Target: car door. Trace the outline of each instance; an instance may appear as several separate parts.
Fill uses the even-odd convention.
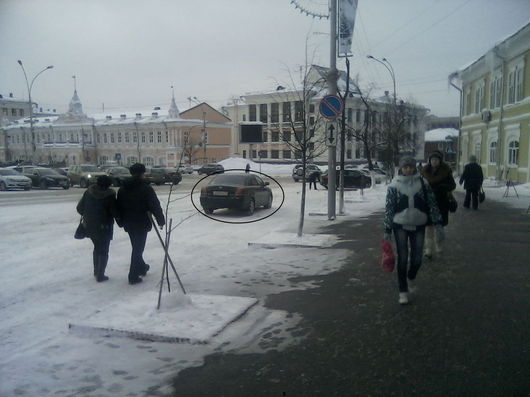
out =
[[[70,168],[70,169],[67,176],[70,178],[72,184],[76,183],[76,184],[80,182],[81,176],[80,172],[81,172],[80,166],[79,165],[75,165]]]
[[[255,202],[256,207],[263,206],[268,203],[269,195],[268,189],[266,188],[265,184],[262,179],[257,176],[253,175],[250,178],[249,185],[253,188],[254,192]]]

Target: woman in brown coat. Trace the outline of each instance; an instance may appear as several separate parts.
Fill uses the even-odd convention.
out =
[[[452,191],[456,188],[456,184],[452,175],[452,170],[450,166],[443,161],[443,153],[436,149],[429,157],[427,165],[422,170],[423,177],[429,181],[431,187],[435,194],[439,211],[442,217],[442,226],[447,226],[449,218],[449,206],[448,193]],[[424,255],[429,258],[432,258],[433,248],[436,247],[436,252],[440,253],[443,251],[442,242],[435,238],[434,233],[434,227],[431,225],[426,228],[425,247]]]

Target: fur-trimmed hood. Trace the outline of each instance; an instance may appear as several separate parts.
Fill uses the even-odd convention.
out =
[[[95,185],[90,185],[88,189],[89,194],[96,199],[100,200],[104,199],[109,196],[113,196],[117,193],[111,188],[108,188],[104,190],[100,190],[99,186]]]

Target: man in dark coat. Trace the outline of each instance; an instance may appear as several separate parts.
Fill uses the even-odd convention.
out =
[[[309,176],[309,190],[313,184],[314,189],[317,190],[317,181],[321,180],[320,179],[320,173],[317,171],[313,171]]]
[[[110,188],[112,182],[109,176],[100,176],[95,185],[91,185],[85,192],[76,209],[79,214],[82,215],[87,237],[91,238],[94,245],[93,256],[94,275],[98,283],[109,279],[105,274],[105,270],[108,262],[110,242],[113,236],[113,228],[114,218],[119,219],[116,204],[116,192]]]
[[[466,194],[463,206],[468,209],[470,208],[470,204],[471,200],[474,211],[478,209],[478,193],[482,186],[483,180],[484,179],[483,174],[482,167],[477,164],[476,156],[471,155],[469,159],[470,163],[465,166],[463,174],[461,176],[459,183],[461,186],[463,182],[465,191],[466,189]]]
[[[130,171],[132,178],[123,185],[118,191],[117,202],[120,218],[119,226],[124,228],[129,235],[131,243],[132,249],[130,269],[128,277],[130,284],[136,284],[142,282],[141,276],[145,276],[150,267],[145,262],[143,258],[143,254],[145,247],[148,233],[152,228],[150,213],[154,216],[159,226],[162,227],[165,223],[164,215],[158,198],[152,187],[145,181],[144,176],[146,169],[144,165],[138,163],[130,166]]]

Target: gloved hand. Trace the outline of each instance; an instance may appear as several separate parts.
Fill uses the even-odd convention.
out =
[[[435,224],[435,230],[439,241],[441,242],[445,240],[445,234],[443,226],[441,224],[437,224],[436,226]]]
[[[391,241],[391,233],[384,233],[383,238],[388,241]]]

